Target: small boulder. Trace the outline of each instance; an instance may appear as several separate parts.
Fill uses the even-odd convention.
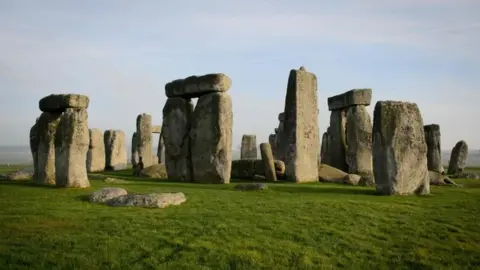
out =
[[[108,177],[103,180],[105,183],[114,184],[126,184],[131,182],[125,180],[114,178],[108,178]]]
[[[343,183],[351,185],[359,185],[360,182],[362,177],[360,175],[354,174],[347,174],[349,175],[345,176]]]
[[[126,190],[122,188],[112,187],[106,187],[108,188],[103,188],[94,192],[94,193],[90,195],[89,200],[91,202],[104,203],[112,199],[122,196],[127,195],[127,191]]]
[[[114,207],[123,206],[135,206],[149,208],[164,208],[170,205],[179,205],[185,202],[186,198],[184,194],[180,192],[176,193],[162,193],[158,194],[154,193],[148,194],[130,194],[116,197],[108,201],[107,205]]]
[[[20,171],[22,170],[5,175],[5,180],[16,181],[20,181],[29,180],[33,177],[33,173],[32,172]]]
[[[243,184],[240,184],[236,185],[234,189],[237,191],[248,191],[263,190],[267,188],[267,185],[263,183],[247,183]]]
[[[344,183],[344,180],[348,175],[349,174],[338,169],[328,165],[324,164],[319,164],[318,167],[319,181],[323,182]]]
[[[167,176],[166,168],[164,164],[155,164],[145,168],[141,171],[141,175],[142,177],[155,178],[161,179],[165,179],[169,178]]]

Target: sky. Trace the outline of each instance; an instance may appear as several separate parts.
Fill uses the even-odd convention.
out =
[[[268,137],[278,125],[278,114],[283,111],[289,71],[303,66],[317,75],[320,137],[329,125],[328,97],[356,88],[373,88],[372,104],[367,108],[372,116],[375,103],[380,100],[398,100],[418,103],[425,124],[439,123],[442,134],[442,149],[451,149],[458,140],[465,140],[471,149],[480,149],[480,106],[475,106],[480,97],[480,0],[338,0],[334,1],[310,0],[201,0],[143,0],[139,1],[115,0],[42,0],[0,0],[0,145],[28,145],[29,130],[40,113],[38,106],[39,99],[53,93],[76,93],[90,96],[89,128],[125,130],[128,145],[135,130],[136,115],[143,113],[152,114],[153,124],[161,124],[163,107],[166,100],[164,87],[167,82],[187,76],[221,72],[232,78],[233,83],[229,92],[233,101],[233,148],[239,147],[242,134],[256,134],[258,143],[268,141]]]

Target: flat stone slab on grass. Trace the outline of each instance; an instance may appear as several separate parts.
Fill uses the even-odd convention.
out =
[[[106,187],[108,188],[103,188],[94,192],[94,193],[90,195],[89,200],[91,202],[104,203],[112,199],[117,197],[126,195],[128,194],[126,190],[122,188],[112,187]]]
[[[88,96],[76,94],[52,94],[43,98],[39,102],[39,107],[41,111],[46,112],[51,112],[56,113],[65,111],[68,108],[82,108],[86,109],[89,105],[89,100]]]
[[[213,74],[208,74],[201,76],[191,76],[184,79],[180,79],[170,82],[165,85],[165,92],[167,97],[197,98],[205,94],[213,92],[224,92],[228,91],[232,84],[232,80],[226,75],[221,73],[215,73]]]
[[[244,184],[240,184],[236,185],[234,189],[238,191],[248,191],[263,190],[267,188],[267,185],[263,183],[248,183]]]
[[[351,106],[358,105],[363,105],[367,106],[370,105],[372,97],[372,89],[353,89],[342,94],[336,95],[328,98],[328,107],[330,111],[343,109]]]
[[[107,205],[114,207],[125,206],[135,206],[149,208],[163,208],[167,207],[171,205],[179,205],[185,202],[186,198],[184,194],[180,192],[176,193],[162,193],[158,194],[154,193],[148,194],[130,194],[117,197],[107,201]]]

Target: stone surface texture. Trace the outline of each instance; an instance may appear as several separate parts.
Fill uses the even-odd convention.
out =
[[[106,168],[104,169],[111,170],[122,170],[126,168],[127,162],[127,151],[125,143],[125,133],[120,130],[106,130],[104,133],[105,152],[106,160]]]
[[[61,113],[55,113],[43,112],[40,116],[37,124],[38,126],[38,141],[37,164],[37,174],[35,178],[35,183],[43,185],[41,184],[54,185],[55,183],[55,136],[59,122],[61,117]]]
[[[347,110],[346,121],[346,142],[347,146],[346,155],[346,162],[348,166],[348,172],[352,174],[365,175],[373,175],[372,156],[372,122],[369,114],[365,106],[361,105],[349,107]]]
[[[184,194],[180,192],[176,193],[165,193],[137,194],[129,194],[121,196],[115,197],[107,201],[107,205],[115,207],[124,206],[132,206],[148,208],[163,208],[167,207],[171,205],[179,205],[185,202],[186,198]]]
[[[330,111],[337,110],[341,110],[350,107],[350,106],[361,105],[367,106],[370,105],[372,97],[372,89],[353,89],[344,93],[334,96],[328,98],[328,107]]]
[[[268,181],[277,181],[276,173],[273,154],[269,143],[261,143],[260,146],[261,158],[262,158],[265,174],[265,179]]]
[[[143,113],[137,116],[136,122],[136,126],[137,130],[136,130],[138,138],[138,151],[140,158],[141,156],[145,167],[147,167],[153,164],[152,160],[153,152],[153,144],[152,123],[152,119],[151,115]]]
[[[440,173],[444,170],[443,167],[441,157],[442,156],[441,151],[441,139],[440,126],[436,124],[433,124],[424,126],[425,138],[427,146],[427,154],[428,170],[431,171]]]
[[[87,172],[99,172],[104,171],[105,167],[105,148],[104,137],[103,132],[99,129],[93,128],[89,130],[89,148],[87,154]]]
[[[104,203],[114,198],[126,195],[128,194],[126,190],[122,188],[114,187],[107,187],[96,191],[89,196],[89,200],[90,202],[99,203]]]
[[[328,164],[334,167],[343,171],[348,171],[348,166],[346,162],[347,141],[346,136],[346,125],[347,121],[346,114],[346,110],[335,110],[331,112],[330,119],[328,149],[329,149],[328,158]]]
[[[214,92],[224,92],[228,91],[232,84],[232,80],[226,75],[221,73],[215,73],[213,74],[208,74],[201,76],[192,76],[182,79],[175,80],[166,84],[165,89],[166,96],[170,98],[173,97],[194,98],[198,98],[206,94]]]
[[[39,107],[42,112],[46,112],[59,113],[64,112],[68,108],[87,109],[89,104],[89,100],[88,96],[81,95],[75,94],[53,94],[42,98],[39,102]]]
[[[448,174],[458,174],[463,172],[466,165],[466,163],[468,155],[468,146],[466,142],[462,140],[458,142],[457,143],[452,150],[448,169]]]
[[[241,159],[257,159],[258,157],[258,153],[256,139],[256,135],[244,135],[242,136],[241,147]]]

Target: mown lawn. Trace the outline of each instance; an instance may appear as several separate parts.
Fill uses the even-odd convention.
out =
[[[373,195],[374,188],[369,188],[317,183],[311,184],[269,184],[269,190],[257,192],[233,192],[233,185],[210,185],[186,184],[130,178],[130,171],[112,173],[117,176],[135,182],[127,184],[106,184],[100,180],[91,180],[92,188],[81,190],[38,187],[29,182],[14,182],[0,181],[0,269],[341,269],[478,269],[480,262],[480,180],[458,180],[465,188],[432,187],[432,196],[386,197]],[[185,204],[164,209],[114,208],[86,202],[88,195],[93,191],[105,186],[119,186],[133,192],[184,192],[187,197]],[[0,173],[8,171],[2,167]]]

